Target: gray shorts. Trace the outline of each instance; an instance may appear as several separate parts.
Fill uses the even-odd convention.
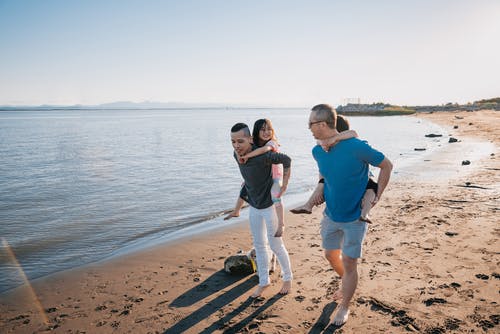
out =
[[[321,222],[321,229],[322,245],[324,249],[331,250],[342,249],[342,253],[352,258],[360,258],[362,255],[362,247],[367,229],[367,223],[359,220],[356,220],[352,222],[345,222],[339,223],[333,221],[327,216],[325,214]]]

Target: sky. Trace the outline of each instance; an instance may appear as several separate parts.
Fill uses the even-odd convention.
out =
[[[319,103],[342,104],[356,98],[362,103],[384,102],[401,105],[443,104],[449,102],[463,103],[500,96],[500,0],[354,0],[348,1],[198,0],[159,1],[103,0],[0,0],[0,105],[71,105],[76,104],[91,105],[120,101],[134,101],[245,104],[252,105],[309,107]]]

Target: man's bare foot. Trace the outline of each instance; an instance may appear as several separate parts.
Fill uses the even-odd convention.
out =
[[[332,299],[336,301],[338,301],[342,299],[343,297],[342,290],[340,286],[339,289],[334,292],[332,296]]]
[[[283,295],[288,294],[291,290],[292,286],[292,282],[290,281],[284,281],[281,290],[278,292]]]
[[[259,285],[252,295],[251,296],[252,298],[256,298],[261,296],[265,289],[269,287],[269,283],[268,285],[262,286]]]
[[[347,322],[349,314],[350,313],[348,308],[344,306],[340,305],[338,306],[338,310],[332,322],[335,326],[340,326]]]
[[[294,213],[295,214],[311,214],[312,212],[312,207],[309,207],[305,205],[303,205],[296,208],[290,210],[290,212]]]

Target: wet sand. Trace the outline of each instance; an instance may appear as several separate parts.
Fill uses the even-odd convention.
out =
[[[0,296],[0,333],[11,333],[227,333],[487,333],[499,332],[500,315],[499,222],[500,198],[500,162],[499,158],[500,124],[499,112],[482,111],[478,112],[445,112],[415,115],[443,125],[453,137],[462,140],[473,137],[492,142],[494,149],[485,159],[462,166],[465,156],[446,163],[468,170],[444,179],[430,179],[424,182],[401,178],[389,185],[381,201],[374,209],[365,244],[364,256],[359,265],[360,282],[352,303],[349,321],[340,329],[330,324],[337,305],[331,298],[340,280],[324,260],[319,230],[322,208],[315,208],[312,215],[286,215],[285,242],[289,251],[295,276],[292,292],[285,296],[277,295],[280,287],[279,270],[272,277],[273,284],[262,299],[256,300],[248,298],[258,282],[254,275],[241,277],[231,276],[222,271],[225,258],[241,249],[247,251],[251,246],[250,232],[246,224],[235,225],[100,263],[60,273],[32,282],[32,291],[27,285]],[[442,163],[437,156],[424,164],[425,170]],[[460,141],[442,145],[462,145]]]

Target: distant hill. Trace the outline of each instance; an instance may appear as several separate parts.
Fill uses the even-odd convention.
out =
[[[5,105],[0,105],[0,110],[60,110],[122,110],[127,109],[134,110],[167,109],[181,109],[224,108],[267,108],[263,106],[247,104],[235,104],[213,103],[195,103],[173,102],[154,102],[148,101],[140,102],[118,101],[116,102],[107,103],[96,105],[49,105],[29,106],[15,105],[17,106]]]
[[[223,108],[228,106],[227,104],[213,103],[194,103],[172,102],[153,102],[149,101],[139,102],[120,101],[116,102],[101,104],[93,107],[95,108],[104,109],[167,109],[200,108]]]

